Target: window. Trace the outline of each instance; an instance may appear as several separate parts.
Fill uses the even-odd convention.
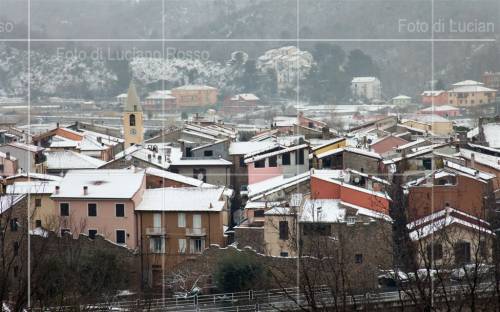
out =
[[[268,158],[269,160],[269,167],[277,167],[277,156],[272,156]]]
[[[61,231],[61,236],[64,236],[66,234],[70,234],[70,230],[68,229],[61,229],[60,233]]]
[[[186,251],[186,239],[182,238],[180,239],[178,239],[178,243],[179,247],[178,249],[179,253],[184,254]]]
[[[162,227],[162,217],[161,213],[154,213],[153,218],[153,227],[158,230]]]
[[[195,229],[201,229],[202,227],[201,214],[194,214],[193,217],[193,223],[192,227]]]
[[[150,251],[153,253],[163,253],[165,252],[165,248],[164,239],[163,237],[151,237],[150,240]]]
[[[10,219],[10,227],[11,231],[17,231],[18,227],[18,220],[17,218],[14,218]]]
[[[213,156],[213,151],[211,150],[206,150],[205,152],[204,150],[204,155],[205,157],[209,157]]]
[[[422,164],[425,170],[432,170],[432,160],[431,158],[427,158],[422,160]]]
[[[356,254],[355,257],[355,262],[356,264],[360,264],[363,263],[363,255],[361,254]]]
[[[97,232],[97,230],[93,229],[89,229],[88,232],[88,237],[91,239],[95,239]]]
[[[200,180],[204,182],[206,182],[206,169],[202,168],[198,169],[193,169],[193,177],[196,179]]]
[[[35,207],[41,207],[42,205],[42,199],[40,198],[35,198]]]
[[[37,228],[41,228],[42,226],[42,224],[41,220],[35,220],[35,227]]]
[[[183,228],[186,227],[186,217],[185,213],[178,213],[178,226],[179,228]]]
[[[122,203],[118,203],[120,204],[116,204],[115,207],[116,217],[123,217],[125,216],[124,209],[124,204]]]
[[[280,252],[280,256],[283,257],[288,257],[289,253],[288,255],[288,252]]]
[[[432,244],[432,243],[427,245],[427,255],[429,262],[434,256],[434,260],[438,260],[442,259],[443,255],[443,249],[441,244],[437,243]]]
[[[265,210],[261,209],[258,209],[254,211],[254,217],[264,217]]]
[[[91,217],[96,217],[97,215],[97,204],[93,203],[89,203],[88,206],[88,216]]]
[[[60,215],[63,216],[69,216],[69,203],[60,203]]]
[[[239,165],[242,169],[243,168],[246,166],[245,161],[245,160],[244,156],[240,156],[239,159]]]
[[[466,242],[457,242],[454,247],[455,263],[458,265],[462,265],[468,263],[470,263],[471,259],[470,243]]]
[[[290,153],[284,153],[282,156],[282,165],[290,165],[291,163]]]
[[[303,165],[304,163],[304,150],[300,150],[296,153],[298,153],[298,164]]]
[[[254,166],[256,168],[264,168],[265,166],[265,159],[260,159],[262,160],[255,161]]]
[[[288,221],[279,221],[279,239],[283,240],[287,240],[288,238]]]
[[[190,242],[190,252],[194,254],[199,253],[200,253],[204,250],[205,240],[203,239],[191,239]]]
[[[123,230],[116,230],[116,243],[119,244],[125,244],[126,239],[125,236],[125,231]]]
[[[135,116],[136,115],[133,114],[129,115],[129,126],[134,126],[136,125],[136,121]]]

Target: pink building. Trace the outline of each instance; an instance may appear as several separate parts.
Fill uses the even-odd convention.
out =
[[[69,171],[55,190],[51,197],[54,201],[56,214],[59,220],[60,233],[70,232],[74,235],[85,234],[92,238],[98,234],[113,242],[135,249],[139,244],[137,233],[137,224],[135,209],[141,201],[146,186],[145,171],[132,169],[112,169],[108,170],[87,170]]]
[[[455,117],[460,116],[460,112],[459,108],[453,106],[447,105],[443,105],[441,106],[429,107],[424,109],[420,111],[422,114],[433,114],[438,115],[442,117]]]
[[[289,147],[278,150],[251,156],[245,160],[248,170],[248,183],[251,184],[257,183],[271,178],[283,175],[285,178],[300,174],[309,170],[309,148],[308,144],[303,144]]]
[[[18,165],[17,160],[16,158],[11,156],[9,152],[0,152],[0,175],[4,177],[12,176],[16,174],[17,173]]]

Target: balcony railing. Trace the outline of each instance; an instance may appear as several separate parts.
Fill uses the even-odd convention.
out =
[[[146,228],[146,235],[151,236],[166,236],[167,232],[167,229],[164,227],[150,227]]]
[[[206,236],[206,229],[204,228],[186,228],[186,236]]]

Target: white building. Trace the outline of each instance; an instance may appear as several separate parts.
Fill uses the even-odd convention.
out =
[[[351,90],[352,94],[355,99],[366,99],[370,101],[381,100],[381,83],[379,79],[375,77],[353,77],[351,84]]]
[[[279,48],[266,51],[264,55],[260,56],[257,60],[256,66],[259,71],[266,73],[270,70],[274,70],[276,73],[278,91],[283,91],[289,88],[295,89],[297,81],[300,74],[300,79],[304,79],[309,72],[313,63],[313,58],[312,54],[306,51],[303,51],[294,46],[286,46]]]

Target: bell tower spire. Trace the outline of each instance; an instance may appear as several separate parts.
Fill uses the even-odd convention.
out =
[[[142,109],[135,85],[133,81],[131,81],[128,90],[123,113],[123,118],[122,120],[124,133],[125,147],[126,148],[130,146],[138,144],[142,144],[143,140],[144,131],[143,124],[143,113]]]

